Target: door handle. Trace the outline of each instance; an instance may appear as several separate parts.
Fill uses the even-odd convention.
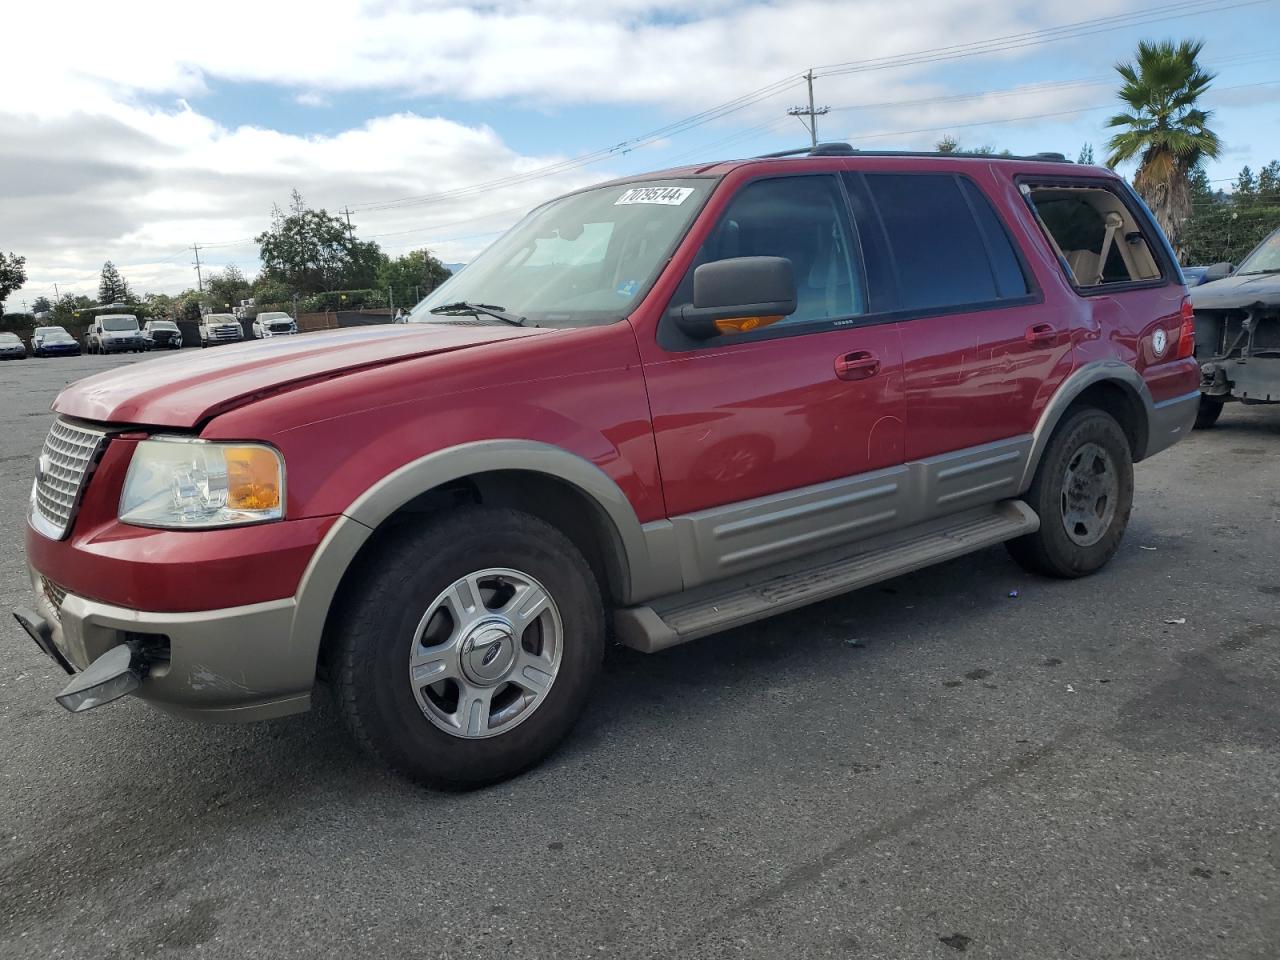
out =
[[[1058,331],[1049,323],[1039,323],[1028,327],[1025,333],[1025,342],[1032,346],[1049,346],[1055,344],[1058,338]]]
[[[836,358],[834,365],[836,376],[841,379],[853,381],[866,379],[878,374],[880,367],[880,362],[878,358],[866,351],[857,351]]]

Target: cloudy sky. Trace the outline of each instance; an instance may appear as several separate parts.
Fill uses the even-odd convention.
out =
[[[808,133],[785,111],[805,98],[801,72],[815,67],[821,139],[846,139],[865,148],[928,148],[943,134],[1021,152],[1056,150],[1075,156],[1086,141],[1101,155],[1114,87],[1114,65],[1142,38],[1203,37],[1205,64],[1220,75],[1208,100],[1227,150],[1209,176],[1224,179],[1280,155],[1280,71],[1273,52],[1280,20],[1277,0],[1082,0],[1069,4],[943,0],[886,3],[881,0],[494,0],[479,4],[432,0],[327,0],[322,4],[227,0],[211,6],[146,0],[16,0],[5,13],[0,90],[0,249],[26,255],[30,282],[7,305],[60,291],[94,294],[102,261],[113,259],[136,291],[176,292],[194,284],[191,244],[211,270],[233,263],[252,276],[258,265],[254,237],[295,186],[313,206],[349,210],[357,231],[393,254],[426,246],[446,261],[466,261],[537,201],[594,180],[680,163],[759,153],[804,144]]]

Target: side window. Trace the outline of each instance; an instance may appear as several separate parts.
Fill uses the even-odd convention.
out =
[[[1006,228],[999,218],[989,199],[972,181],[961,177],[960,183],[983,233],[998,293],[1001,298],[1015,298],[1027,295],[1030,291],[1023,268]]]
[[[815,175],[759,180],[744,186],[735,197],[700,250],[672,300],[674,304],[692,302],[693,272],[702,264],[736,257],[757,256],[785,257],[791,261],[797,288],[797,310],[774,326],[803,324],[864,314],[867,308],[859,252],[840,187],[833,176]]]
[[[1097,186],[1052,185],[1030,187],[1030,198],[1042,227],[1054,246],[1075,285],[1083,288],[1156,279],[1161,278],[1161,271],[1141,224],[1120,198],[1108,188]]]
[[[899,280],[901,309],[917,312],[993,302],[1003,298],[1024,296],[1028,292],[1025,278],[1007,236],[983,194],[965,180],[948,174],[868,174],[866,180],[883,224]]]

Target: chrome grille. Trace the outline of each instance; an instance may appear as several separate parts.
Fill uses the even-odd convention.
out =
[[[37,530],[55,540],[65,536],[71,524],[90,470],[97,456],[105,436],[104,432],[56,420],[50,430],[39,459],[33,494],[32,521]]]

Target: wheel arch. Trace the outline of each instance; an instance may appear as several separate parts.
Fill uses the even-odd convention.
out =
[[[669,541],[662,534],[669,523],[642,526],[621,488],[596,465],[563,449],[538,442],[522,440],[489,440],[448,448],[417,459],[388,475],[355,499],[329,531],[305,571],[298,590],[290,641],[298,656],[319,662],[324,631],[347,576],[376,548],[382,534],[407,518],[428,516],[457,503],[477,502],[519,508],[556,525],[582,550],[608,598],[621,605],[663,591],[657,581],[676,564],[656,562],[651,554]]]
[[[1045,408],[1033,433],[1032,451],[1027,461],[1020,489],[1025,492],[1030,486],[1044,452],[1055,430],[1069,412],[1085,405],[1106,411],[1117,420],[1129,441],[1134,462],[1144,459],[1147,453],[1155,406],[1148,387],[1139,374],[1129,365],[1117,360],[1092,362],[1074,371],[1060,386]]]

